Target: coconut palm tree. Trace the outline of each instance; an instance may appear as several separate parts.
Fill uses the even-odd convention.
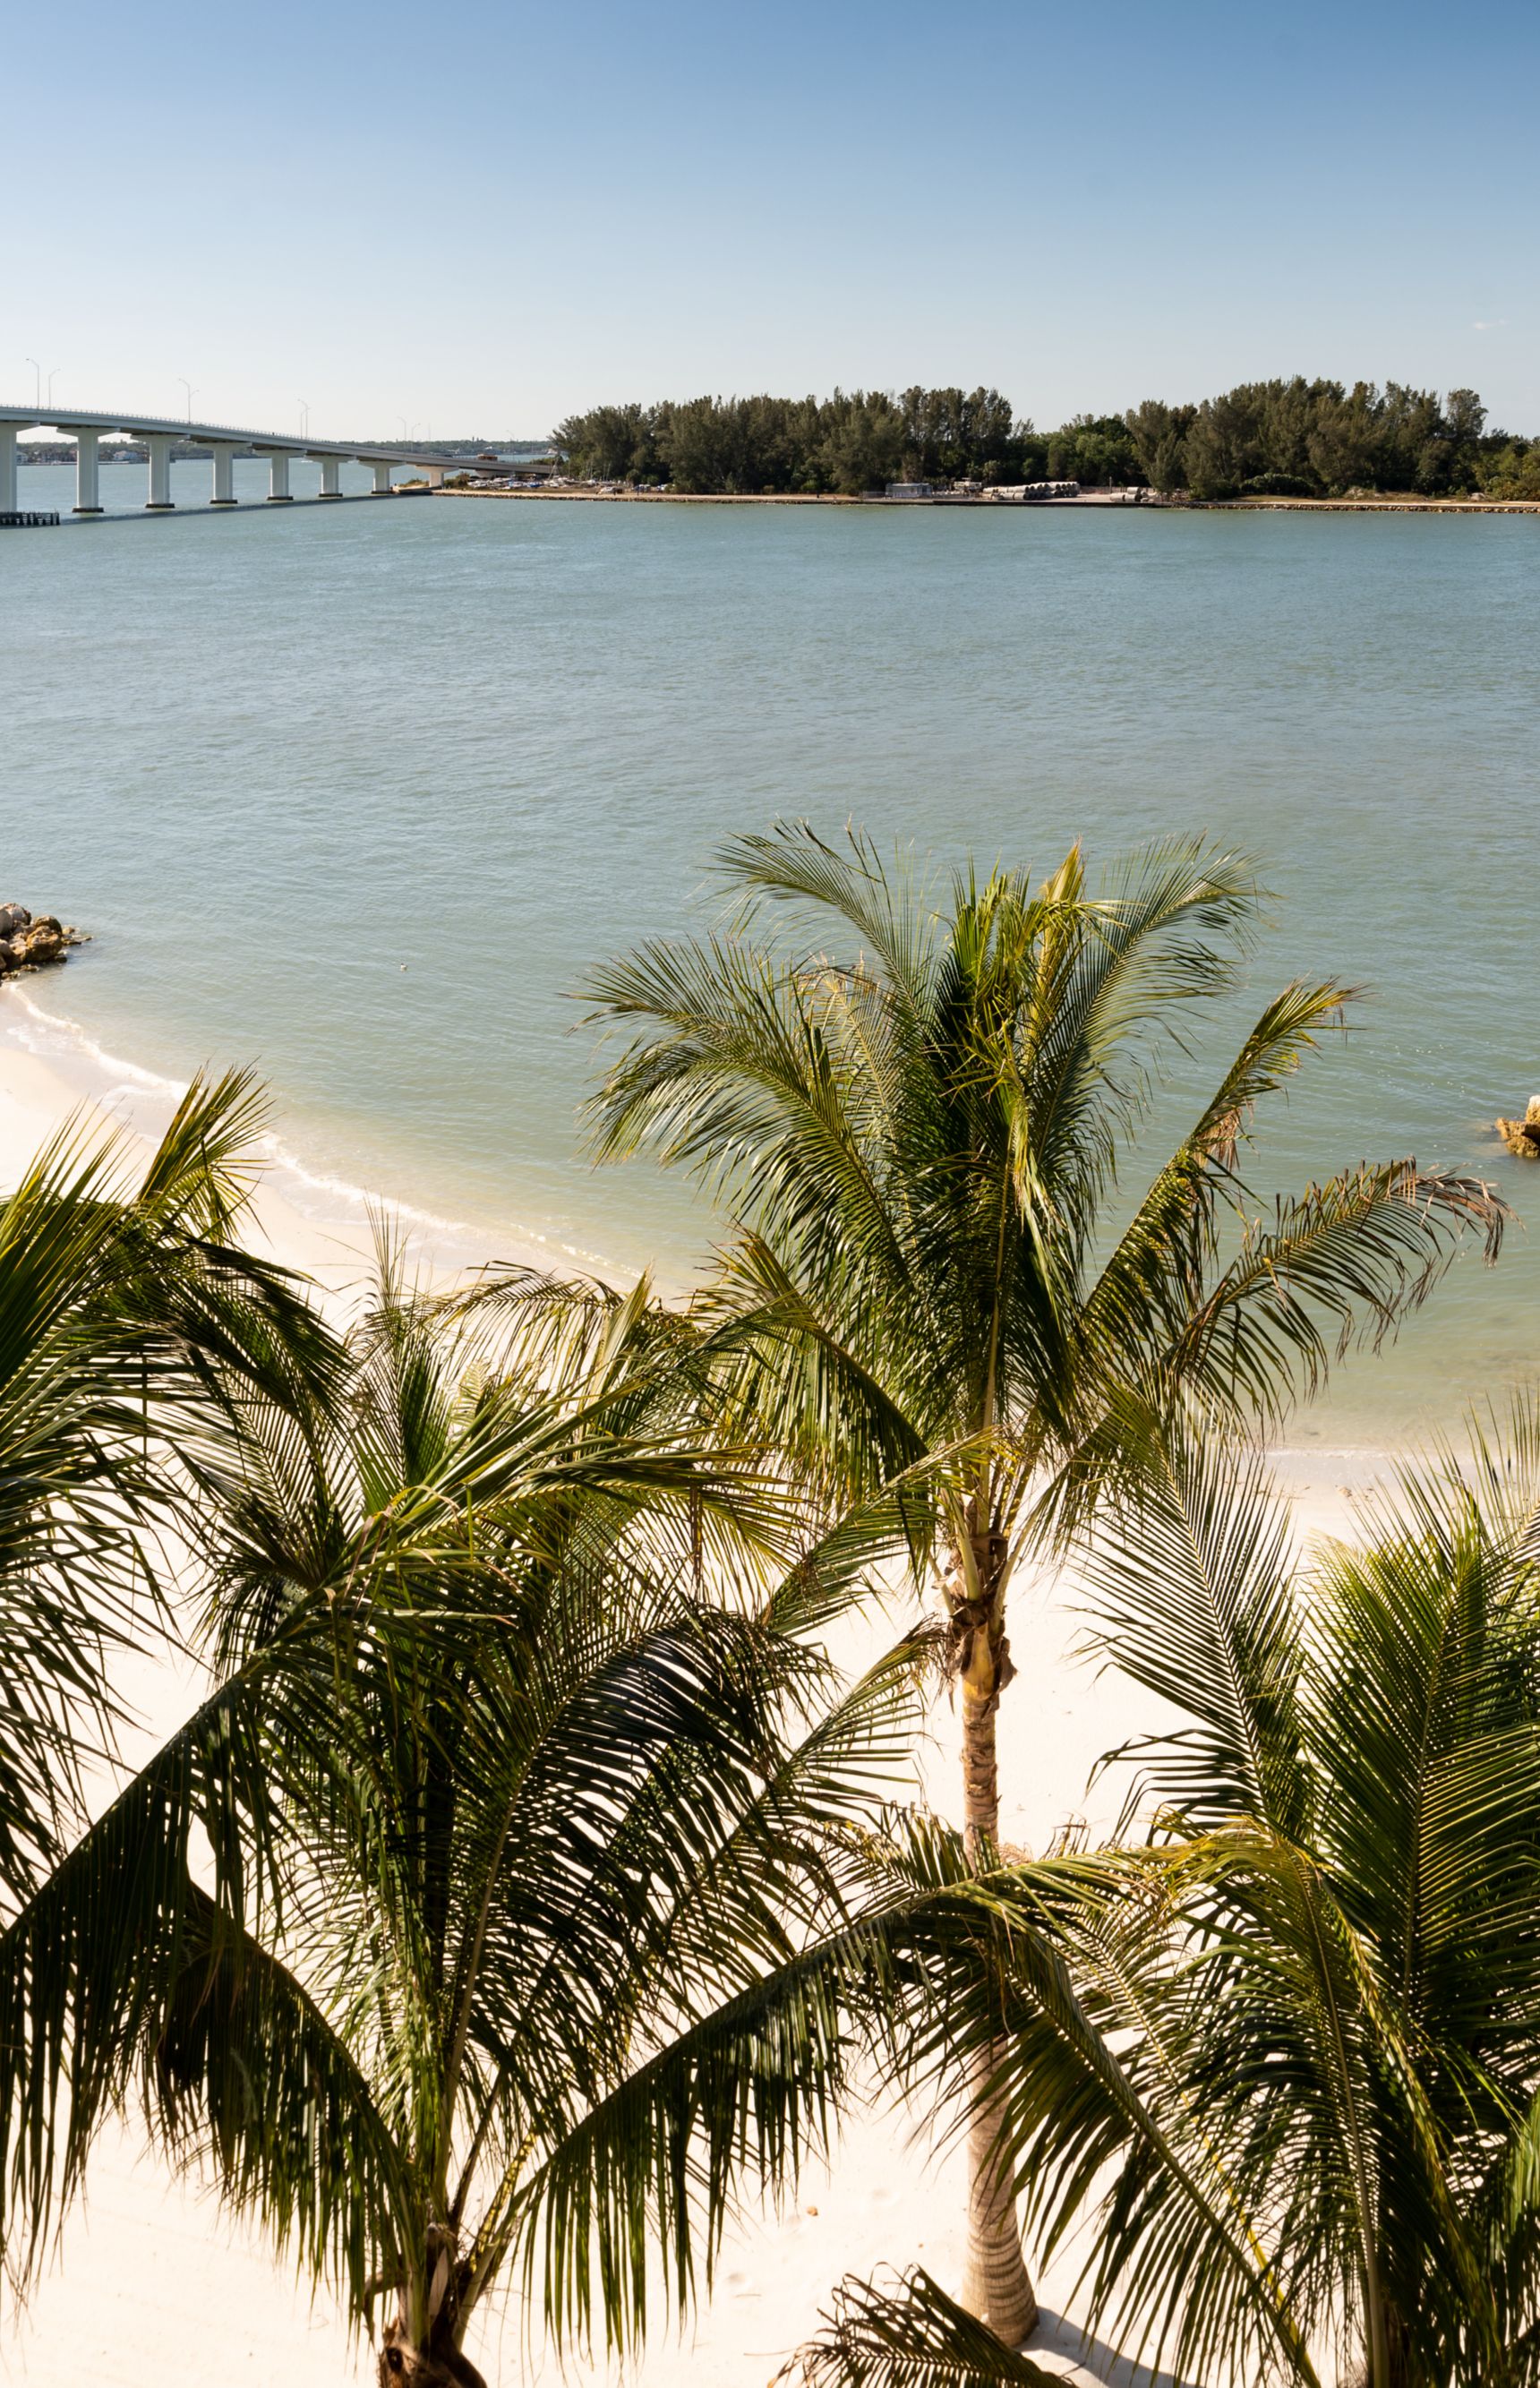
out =
[[[1093,893],[1077,849],[1039,886],[1019,871],[961,872],[937,899],[903,856],[889,869],[863,835],[835,851],[802,823],[727,846],[722,870],[741,906],[730,934],[647,946],[595,973],[595,1016],[629,1038],[592,1107],[594,1150],[607,1160],[643,1151],[692,1171],[728,1210],[733,1231],[710,1302],[719,1347],[740,1360],[738,1431],[759,1433],[837,1513],[902,1481],[916,1566],[938,1579],[962,1713],[965,1821],[974,1861],[986,1865],[998,1836],[997,1706],[1011,1675],[1007,1591],[1028,1547],[1068,1540],[1137,1454],[1150,1412],[1181,1397],[1221,1417],[1274,1416],[1355,1339],[1380,1340],[1427,1293],[1469,1226],[1495,1249],[1502,1214],[1484,1187],[1396,1161],[1360,1167],[1270,1204],[1253,1197],[1236,1171],[1254,1107],[1287,1079],[1348,999],[1343,984],[1292,984],[1266,1004],[1137,1200],[1120,1184],[1147,1129],[1161,1046],[1185,1039],[1194,1004],[1229,990],[1259,900],[1249,868],[1200,844],[1166,844],[1127,857]],[[966,2303],[1012,2343],[1030,2330],[1036,2308],[999,2147],[1001,2117],[984,2090],[998,2056],[983,2051],[975,2088]],[[795,945],[761,934],[771,906],[808,924]]]
[[[1540,1406],[1526,1404],[1498,1437],[1476,1429],[1462,1458],[1447,1451],[1369,1507],[1365,1546],[1332,1545],[1302,1570],[1280,1505],[1252,1461],[1178,1442],[1139,1502],[1105,1518],[1089,1569],[1106,1654],[1183,1716],[1179,1728],[1130,1749],[1159,1814],[1150,1844],[1034,1889],[1075,1981],[1074,2029],[1031,1988],[1014,2001],[1016,2032],[1003,2069],[1013,2158],[1050,2243],[1089,2228],[1085,2286],[1093,2328],[1116,2314],[1129,2336],[1196,2377],[1316,2379],[1330,2352],[1356,2388],[1519,2388],[1540,2378]],[[848,2282],[805,2372],[816,2388],[944,2388],[1034,2377],[1016,2356],[993,2355],[972,2319],[923,2274],[887,2288]]]
[[[826,2136],[851,2068],[901,2014],[940,2010],[930,1985],[972,1968],[959,1862],[923,1845],[912,1863],[873,1835],[885,1786],[907,1759],[920,1644],[905,1644],[852,1689],[837,1689],[811,1632],[839,1591],[826,1556],[786,1568],[780,1492],[692,1432],[692,1335],[649,1300],[503,1276],[473,1304],[434,1310],[391,1279],[350,1343],[342,1379],[309,1404],[242,1378],[185,1449],[207,1582],[207,1697],[36,1886],[0,1936],[0,2171],[10,2267],[25,2274],[83,2176],[103,2115],[136,2104],[159,2145],[206,2166],[226,2200],[339,2292],[355,2322],[379,2321],[379,2379],[477,2388],[465,2333],[489,2293],[522,2280],[557,2332],[631,2341],[655,2306],[707,2281],[732,2185],[774,2191]]]

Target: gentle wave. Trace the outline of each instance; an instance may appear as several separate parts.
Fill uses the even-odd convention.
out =
[[[51,1011],[14,981],[6,985],[0,1013],[0,1041],[19,1047],[76,1083],[82,1097],[139,1134],[154,1136],[166,1126],[190,1084],[154,1071],[108,1049],[75,1021]],[[382,1211],[431,1240],[443,1260],[479,1261],[491,1257],[498,1239],[496,1228],[444,1214],[326,1171],[312,1169],[274,1132],[264,1133],[256,1143],[268,1179],[299,1213],[312,1224],[359,1226]],[[515,1240],[548,1255],[553,1268],[575,1264],[586,1273],[613,1277],[615,1270],[604,1256],[521,1225],[510,1231]]]
[[[100,1102],[114,1094],[129,1092],[130,1085],[165,1096],[173,1107],[186,1092],[188,1082],[172,1079],[113,1053],[95,1040],[79,1023],[47,1010],[13,980],[5,988],[7,1005],[20,1007],[33,1024],[32,1033],[14,1021],[6,1021],[3,1032],[7,1039],[46,1061],[84,1061],[108,1079],[125,1083],[88,1090]]]

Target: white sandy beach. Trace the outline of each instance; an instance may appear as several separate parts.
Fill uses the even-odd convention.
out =
[[[227,2388],[232,2380],[280,2377],[297,2388],[332,2388],[373,2375],[372,2358],[350,2341],[336,2309],[278,2273],[259,2240],[229,2227],[196,2184],[172,2182],[126,2133],[101,2146],[85,2209],[70,2218],[57,2260],[24,2318],[0,2323],[0,2376],[60,2388],[97,2388],[172,2375],[187,2388]],[[683,2381],[761,2388],[810,2331],[841,2275],[920,2260],[954,2288],[961,2271],[963,2189],[960,2153],[928,2149],[923,2119],[886,2110],[851,2120],[829,2177],[806,2178],[793,2212],[746,2216],[731,2233],[714,2301],[682,2341],[660,2335],[631,2375],[643,2388],[670,2388]],[[1086,1783],[1101,1753],[1154,1721],[1145,1696],[1075,1660],[1080,1624],[1040,1585],[1020,1589],[1012,1601],[1012,1644],[1019,1673],[1000,1716],[1004,1836],[1040,1851],[1070,1820],[1081,1817],[1093,1835],[1114,1818],[1122,1794],[1106,1782],[1088,1799]],[[0,1039],[0,1188],[10,1186],[34,1151],[81,1101],[82,1087],[45,1060]],[[256,1203],[261,1235],[274,1254],[340,1292],[364,1273],[368,1226],[307,1217],[274,1186],[265,1186]],[[1305,1532],[1345,1530],[1370,1463],[1317,1450],[1283,1465]],[[1071,2380],[1119,2383],[1136,2377],[1082,2342],[1060,2312],[1072,2302],[1072,2265],[1039,2281],[1046,2318],[1034,2354]],[[492,2382],[564,2377],[554,2358],[527,2351],[516,2310],[475,2331],[468,2349]],[[952,1813],[958,1769],[952,1720],[941,1704],[923,1764],[926,1794],[940,1812]],[[166,1672],[141,1694],[146,1734],[175,1723],[187,1690]],[[603,2366],[568,2361],[564,2376],[585,2381],[617,2377]],[[415,1247],[426,1264],[436,1257],[419,1236]]]

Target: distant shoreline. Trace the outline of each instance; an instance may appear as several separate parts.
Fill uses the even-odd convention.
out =
[[[1432,499],[1389,496],[1360,499],[1279,497],[1172,501],[1153,494],[1135,502],[1125,497],[1086,492],[1077,497],[1026,502],[979,495],[938,494],[918,500],[834,493],[754,492],[686,492],[531,487],[515,489],[472,487],[409,492],[448,498],[630,504],[737,505],[884,508],[910,512],[934,506],[1029,513],[1068,509],[1177,513],[1255,511],[1489,515],[1540,515],[1540,500]]]

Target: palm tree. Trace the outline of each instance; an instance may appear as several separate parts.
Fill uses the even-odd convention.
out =
[[[741,1357],[739,1431],[757,1430],[836,1513],[901,1481],[914,1557],[939,1579],[961,1709],[967,1843],[981,1866],[999,1840],[996,1709],[1012,1672],[1006,1627],[1011,1578],[1033,1543],[1064,1543],[1138,1453],[1148,1414],[1183,1397],[1219,1417],[1273,1417],[1355,1338],[1378,1340],[1430,1289],[1468,1226],[1495,1247],[1503,1213],[1482,1184],[1421,1173],[1411,1160],[1361,1166],[1267,1206],[1251,1195],[1235,1168],[1254,1107],[1289,1077],[1350,995],[1341,984],[1291,984],[1266,1005],[1181,1139],[1131,1206],[1118,1185],[1146,1123],[1161,1044],[1183,1038],[1191,1005],[1228,990],[1259,904],[1251,870],[1204,845],[1171,843],[1131,855],[1093,895],[1077,849],[1038,887],[1018,871],[961,872],[938,904],[902,856],[891,870],[859,834],[840,853],[798,823],[727,846],[722,870],[742,908],[731,934],[648,946],[599,971],[591,985],[598,1019],[630,1036],[592,1105],[594,1150],[607,1160],[642,1150],[691,1170],[729,1210],[733,1232],[709,1306],[720,1345]],[[965,2302],[1011,2343],[1027,2334],[1037,2311],[999,2147],[1001,2115],[986,2090],[1000,2051],[976,2058]],[[811,921],[808,943],[787,948],[756,935],[769,905]]]
[[[83,2176],[103,2115],[135,2102],[160,2145],[207,2165],[231,2206],[253,2214],[364,2323],[384,2302],[380,2381],[477,2388],[465,2329],[491,2289],[522,2277],[558,2333],[632,2339],[656,2298],[685,2300],[710,2267],[734,2182],[773,2192],[826,2138],[851,2068],[899,2014],[929,2011],[931,1980],[969,1967],[954,1864],[919,1842],[913,1864],[872,1835],[885,1785],[907,1760],[921,1640],[837,1692],[815,1631],[838,1585],[836,1559],[785,1567],[779,1492],[692,1433],[694,1337],[650,1301],[503,1275],[470,1305],[427,1308],[388,1277],[336,1381],[309,1403],[242,1377],[185,1449],[208,1580],[207,1697],[36,1886],[0,1937],[0,2177],[11,2267],[25,2272]]]
[[[1133,1748],[1160,1818],[1149,1846],[1021,1886],[1052,1920],[1075,1994],[1057,2010],[1024,1982],[1004,2075],[1013,2156],[1051,2242],[1092,2222],[1086,2282],[1093,2328],[1111,2312],[1185,2374],[1315,2380],[1327,2345],[1357,2388],[1516,2388],[1540,2378],[1540,1407],[1531,1402],[1495,1439],[1477,1429],[1463,1459],[1447,1451],[1371,1507],[1367,1547],[1330,1546],[1310,1570],[1296,1565],[1286,1518],[1254,1462],[1177,1440],[1139,1502],[1105,1519],[1090,1569],[1105,1649],[1120,1667],[1186,1715],[1182,1729]],[[1033,2377],[1014,2356],[993,2357],[970,2318],[918,2273],[891,2290],[849,2282],[804,2369],[811,2388],[943,2388]]]

